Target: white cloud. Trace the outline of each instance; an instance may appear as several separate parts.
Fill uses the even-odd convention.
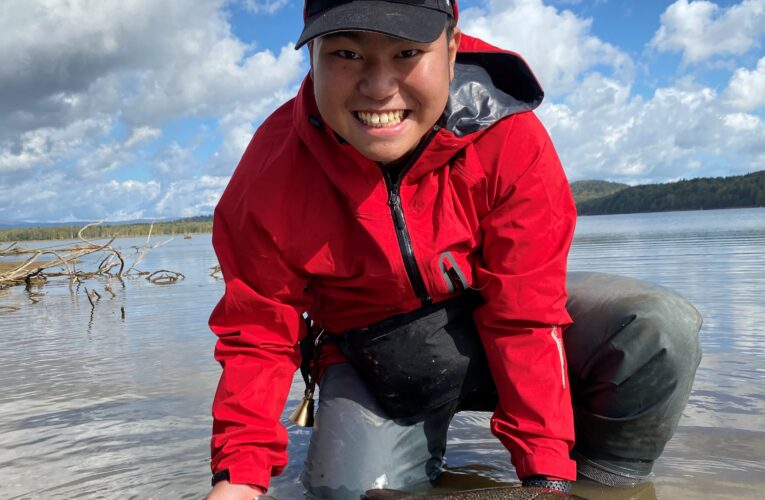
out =
[[[14,186],[15,202],[9,206],[0,205],[0,220],[14,220],[60,222],[105,219],[110,222],[146,218],[181,217],[212,213],[229,178],[224,176],[203,176],[164,183],[154,179],[144,180],[129,179],[121,181],[113,180],[83,185],[67,176],[65,172],[50,172],[31,178],[22,179]]]
[[[131,148],[140,144],[157,139],[162,135],[162,131],[156,128],[145,126],[141,126],[134,129],[131,134],[125,142],[125,147]]]
[[[105,183],[99,183],[83,191],[81,200],[69,204],[79,213],[86,213],[90,212],[100,214],[109,221],[114,221],[136,219],[147,217],[151,215],[151,211],[147,210],[149,206],[147,202],[154,200],[161,194],[161,184],[155,180],[141,181],[133,180],[117,181],[113,180]]]
[[[92,90],[98,90],[102,111],[113,113],[124,109],[137,126],[141,120],[154,123],[184,115],[191,115],[231,109],[243,100],[270,94],[295,80],[301,73],[302,54],[285,45],[278,57],[268,51],[253,52],[253,48],[233,36],[222,10],[222,0],[201,0],[181,2],[157,2],[149,0],[121,1],[117,7],[111,3],[91,0],[77,0],[63,3],[52,0],[5,0],[0,8],[13,15],[0,17],[0,53],[4,55],[0,67],[0,109],[11,112],[42,111],[48,114],[72,112],[93,113]]]
[[[612,179],[631,183],[659,182],[685,177],[693,177],[701,165],[699,158],[725,165],[723,173],[709,168],[706,175],[731,175],[765,168],[764,142],[765,128],[761,119],[754,115],[739,113],[729,114],[720,96],[715,90],[687,79],[670,86],[657,89],[649,99],[632,94],[628,85],[600,75],[592,74],[585,78],[577,89],[561,102],[542,105],[539,114],[553,138],[570,179]]]
[[[181,180],[173,183],[165,190],[161,198],[153,207],[153,211],[160,216],[179,216],[184,217],[205,214],[211,214],[221,195],[228,181],[228,177],[222,176],[203,176],[199,178]]]
[[[750,71],[744,68],[737,69],[733,75],[726,90],[726,97],[729,103],[737,109],[746,111],[755,109],[765,105],[765,56],[757,64],[756,68]]]
[[[284,46],[277,57],[269,51],[261,51],[243,59],[245,48],[241,43],[224,40],[214,46],[194,55],[193,61],[181,58],[174,58],[142,79],[139,90],[126,105],[126,117],[128,121],[139,123],[156,123],[178,116],[218,115],[241,106],[251,107],[253,101],[272,101],[274,93],[295,81],[302,73],[302,52],[294,50],[293,44]]]
[[[608,66],[621,79],[629,79],[633,71],[633,63],[627,55],[615,47],[590,34],[592,20],[579,18],[569,10],[560,11],[555,7],[546,5],[540,0],[488,0],[485,8],[470,8],[460,13],[460,25],[467,34],[479,37],[495,45],[519,52],[529,63],[549,95],[559,95],[573,89],[577,84],[577,79],[585,72],[597,66]]]
[[[680,176],[695,164],[699,152],[713,155],[721,154],[730,130],[725,128],[718,106],[720,100],[716,91],[688,80],[659,89],[648,99],[633,94],[634,73],[619,68],[633,68],[629,57],[590,33],[590,20],[580,18],[569,11],[559,11],[536,0],[516,0],[508,2],[489,1],[486,9],[467,9],[462,29],[469,34],[476,34],[499,46],[516,50],[526,57],[550,95],[538,113],[550,131],[570,178],[607,178],[630,182],[655,180],[659,181]],[[596,73],[595,68],[603,69],[604,64],[611,74]],[[730,140],[727,144],[738,149],[745,147]]]
[[[477,35],[498,46],[518,51],[526,58],[546,89],[549,96],[538,113],[550,131],[567,172],[572,179],[597,178],[630,182],[659,182],[697,175],[703,169],[711,175],[742,173],[765,167],[762,138],[756,135],[762,131],[762,122],[756,114],[731,114],[730,103],[736,103],[737,109],[748,111],[759,105],[765,90],[758,92],[760,66],[754,71],[739,70],[724,93],[685,76],[655,89],[652,95],[639,95],[635,91],[637,81],[632,60],[625,53],[594,36],[591,31],[592,20],[580,17],[572,12],[543,4],[541,0],[488,0],[482,8],[465,9],[461,27],[468,34]],[[683,5],[691,10],[687,22],[700,24],[717,36],[727,35],[733,24],[739,23],[739,39],[746,40],[746,50],[755,46],[754,33],[763,28],[752,23],[765,0],[748,1],[724,10],[703,2],[677,2],[664,13],[664,36],[678,41],[669,34],[684,33],[677,18]],[[717,170],[709,165],[725,165]]]
[[[149,213],[151,201],[173,185],[221,168],[214,160],[209,167],[193,159],[200,142],[193,133],[190,142],[158,143],[165,138],[165,126],[195,116],[211,124],[206,132],[208,146],[223,135],[220,152],[213,157],[227,159],[229,174],[246,144],[242,137],[283,98],[285,89],[292,88],[304,73],[302,53],[288,44],[275,53],[244,42],[233,34],[225,10],[226,0],[189,0],[182,2],[157,2],[153,0],[128,0],[116,3],[97,0],[5,0],[0,3],[0,119],[0,190],[11,195],[0,200],[0,221],[27,218],[57,219],[57,210],[50,204],[31,205],[21,198],[30,175],[38,182],[55,181],[50,191],[65,197],[65,183],[58,183],[61,171],[69,182],[80,182],[80,194],[94,197],[92,219],[118,213],[111,203],[98,197],[111,196],[121,199],[110,179],[134,178],[136,164],[144,165],[142,175],[155,174],[159,193],[133,190],[133,196],[144,196],[143,205],[120,213]],[[249,2],[251,9],[272,13],[285,5],[285,1]],[[197,210],[210,213],[209,204],[203,200]],[[128,197],[124,200],[129,208],[136,199]],[[79,217],[78,206],[72,208],[72,217]],[[119,184],[121,192],[127,192],[127,186]]]
[[[725,116],[724,121],[725,125],[738,132],[744,132],[757,130],[762,128],[763,123],[761,119],[757,116],[744,113],[734,113]]]
[[[52,167],[58,162],[74,157],[84,153],[87,138],[106,134],[111,128],[113,123],[109,117],[99,117],[85,118],[69,123],[62,127],[42,127],[20,133],[11,140],[0,141],[0,174],[11,174],[15,172],[32,170],[41,167]]]
[[[246,147],[249,143],[255,131],[254,123],[256,118],[263,115],[270,109],[274,108],[289,99],[297,93],[299,87],[293,87],[276,92],[271,98],[252,103],[234,110],[224,115],[219,121],[219,129],[223,138],[221,146],[210,163],[208,172],[215,175],[230,175],[238,163]]]
[[[720,55],[739,55],[759,46],[759,38],[765,34],[765,0],[744,0],[740,3],[724,8],[705,0],[690,1],[686,0],[678,0],[667,8],[661,17],[661,25],[649,45],[662,52],[682,52],[684,63],[696,63]]]
[[[257,14],[263,13],[268,14],[274,14],[280,10],[288,4],[288,0],[244,0],[244,4],[246,9],[251,12]]]
[[[0,3],[0,175],[0,220],[67,220],[186,216],[211,212],[260,119],[294,94],[305,69],[303,56],[289,45],[270,51],[235,37],[224,8],[234,2],[262,16],[284,7],[284,0],[186,0],[182,2],[127,0],[116,4],[92,0],[5,0]],[[717,87],[683,75],[650,92],[627,53],[592,34],[592,21],[563,8],[579,0],[487,0],[462,12],[461,26],[466,33],[482,37],[493,44],[520,52],[538,75],[549,97],[538,113],[549,129],[571,179],[598,178],[635,182],[663,181],[696,175],[727,175],[765,168],[765,87],[765,57],[740,69],[741,61],[712,57],[753,51],[764,31],[761,12],[765,0],[746,0],[726,9],[704,1],[678,1],[666,10],[653,43],[656,49],[682,52],[686,62],[708,61],[702,68],[731,75],[728,83]],[[651,71],[649,60],[640,70]]]
[[[102,218],[113,221],[144,217],[152,214],[150,209],[152,201],[157,200],[161,192],[161,184],[155,180],[140,181],[136,180],[93,182],[84,182],[62,170],[54,170],[20,178],[14,184],[12,196],[4,199],[0,203],[0,220],[37,221],[78,221]]]

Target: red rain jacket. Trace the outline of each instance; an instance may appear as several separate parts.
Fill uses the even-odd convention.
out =
[[[270,476],[280,474],[287,463],[287,432],[280,420],[300,358],[298,342],[305,334],[303,311],[327,331],[341,332],[453,297],[463,280],[480,291],[486,302],[473,313],[501,399],[492,417],[491,430],[510,452],[519,477],[542,474],[573,480],[577,475],[569,454],[575,436],[561,331],[571,320],[565,308],[566,259],[575,225],[575,209],[565,176],[549,136],[531,111],[544,96],[528,65],[518,56],[463,35],[445,123],[423,140],[419,155],[398,186],[388,179],[379,165],[364,157],[321,122],[308,76],[296,97],[274,112],[257,130],[215,211],[213,241],[227,287],[209,322],[218,339],[214,356],[224,367],[213,405],[212,470],[228,469],[232,482],[269,486]],[[339,353],[333,353],[325,363],[338,361]]]

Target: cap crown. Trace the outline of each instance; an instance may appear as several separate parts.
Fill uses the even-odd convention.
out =
[[[458,5],[457,0],[384,0],[391,3],[399,3],[442,11],[450,15],[456,20],[458,19]],[[358,0],[304,0],[304,20],[310,17],[318,14],[325,10],[341,5],[347,4]]]

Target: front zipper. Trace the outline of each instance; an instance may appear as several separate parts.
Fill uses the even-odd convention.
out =
[[[400,189],[401,181],[405,175],[412,167],[440,128],[437,124],[428,135],[424,138],[413,152],[396,180],[392,180],[388,172],[384,166],[380,166],[384,177],[388,193],[388,203],[391,208],[391,212],[402,257],[407,274],[414,291],[424,306],[431,304],[432,300],[419,270],[401,204]]]

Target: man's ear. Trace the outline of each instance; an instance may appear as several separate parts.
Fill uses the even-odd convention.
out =
[[[457,53],[460,45],[461,39],[461,31],[456,25],[453,29],[453,33],[448,45],[449,59],[449,71],[450,73],[449,78],[451,82],[454,78],[455,70],[455,65]]]

